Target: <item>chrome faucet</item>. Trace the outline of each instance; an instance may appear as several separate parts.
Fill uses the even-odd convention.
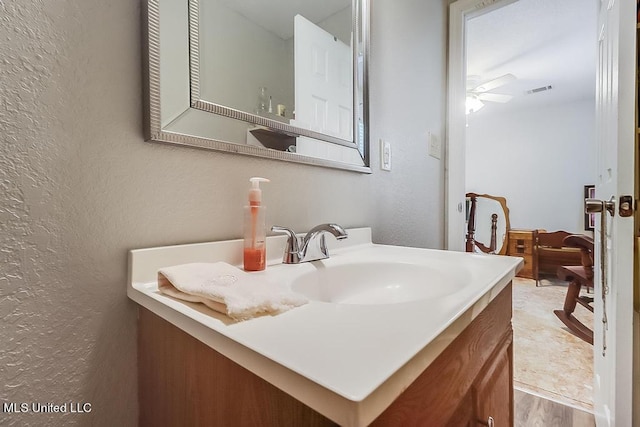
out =
[[[279,226],[272,226],[271,231],[288,235],[287,242],[283,259],[283,263],[288,264],[293,264],[324,259],[329,257],[325,239],[325,234],[330,233],[339,240],[346,239],[348,235],[344,228],[339,225],[331,223],[319,225],[310,230],[303,238],[299,238],[291,229]]]

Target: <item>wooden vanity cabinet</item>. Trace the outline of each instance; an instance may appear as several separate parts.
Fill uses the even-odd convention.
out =
[[[513,355],[512,344],[513,336],[511,324],[512,308],[512,292],[510,283],[436,359],[371,425],[389,427],[403,425],[436,426],[477,426],[488,425],[489,416],[493,418],[495,426],[513,426]]]
[[[513,411],[512,403],[513,388],[511,371],[512,373],[512,346],[510,343],[507,348],[497,354],[495,359],[490,361],[488,367],[484,369],[473,388],[474,404],[475,411],[473,419],[482,425],[490,425],[489,418],[492,417],[495,426],[506,426],[513,425]]]
[[[463,427],[490,426],[489,418],[493,419],[493,426],[513,426],[512,415],[513,411],[512,396],[511,366],[510,361],[511,345],[505,353],[504,350],[495,361],[491,361],[487,367],[482,371],[469,392],[462,398],[461,402],[449,420],[443,424],[449,427]]]
[[[141,307],[139,315],[139,382],[140,426],[288,426],[336,426],[333,422],[148,310]],[[495,427],[513,426],[511,287],[510,283],[443,351],[411,385],[378,417],[369,425],[374,426],[394,427],[403,425],[424,426],[477,426],[488,425],[489,416],[493,418]]]

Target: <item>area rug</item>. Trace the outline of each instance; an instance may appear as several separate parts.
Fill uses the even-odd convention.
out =
[[[566,283],[552,278],[541,280],[540,286],[536,287],[535,281],[530,279],[515,278],[513,282],[514,371],[514,387],[566,404],[593,411],[593,347],[573,334],[554,314],[553,310],[562,309],[567,289]],[[580,305],[575,310],[575,316],[590,328],[593,324],[593,314]]]

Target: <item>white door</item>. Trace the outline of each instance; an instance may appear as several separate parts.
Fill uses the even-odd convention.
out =
[[[598,162],[596,197],[601,201],[613,201],[613,215],[607,212],[598,215],[595,237],[594,364],[594,409],[597,426],[632,426],[633,346],[633,217],[624,217],[619,213],[621,196],[634,195],[635,91],[635,70],[636,2],[628,0],[600,0],[598,19],[598,61],[596,103]]]
[[[349,46],[300,15],[294,17],[294,57],[295,79],[295,120],[292,124],[347,140],[353,140],[353,91],[352,54]]]

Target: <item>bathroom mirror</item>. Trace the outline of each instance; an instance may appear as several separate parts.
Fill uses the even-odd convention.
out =
[[[269,2],[252,0],[145,0],[146,33],[145,50],[147,99],[145,134],[147,140],[184,145],[354,171],[369,173],[368,114],[368,0],[282,0]]]
[[[466,252],[480,252],[492,254],[505,255],[507,251],[507,235],[510,228],[509,211],[505,198],[486,194],[466,193],[467,204],[466,217],[466,225],[467,229],[466,238]]]

